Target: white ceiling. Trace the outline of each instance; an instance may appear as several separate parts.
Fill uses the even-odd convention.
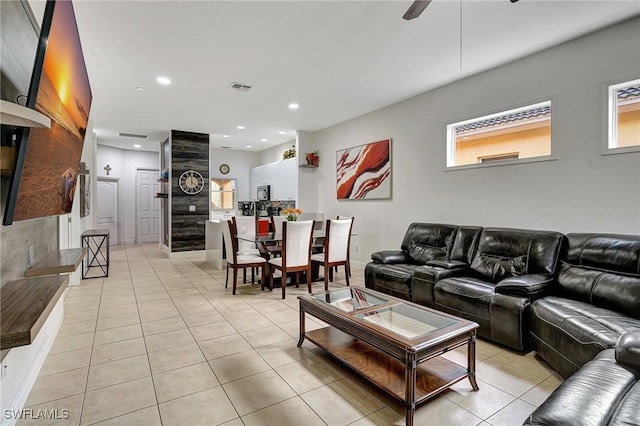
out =
[[[294,139],[296,130],[316,131],[400,101],[640,14],[640,1],[524,0],[512,4],[507,0],[434,0],[419,18],[407,22],[401,17],[413,1],[75,1],[74,5],[93,94],[91,117],[99,143],[130,149],[135,142],[143,145],[143,149],[157,149],[157,143],[166,139],[171,129],[210,133],[213,146],[258,151]],[[241,93],[226,89],[233,81],[254,86],[249,93]],[[147,142],[116,136],[120,132],[150,135]],[[41,19],[45,2],[30,1],[37,18]],[[171,86],[160,86],[155,80],[159,75],[171,78]],[[288,110],[289,102],[300,103],[299,111]],[[246,126],[245,130],[236,130],[237,124]],[[462,33],[460,25],[462,4]]]

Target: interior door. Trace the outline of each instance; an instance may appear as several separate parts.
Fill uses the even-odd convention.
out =
[[[118,237],[118,181],[98,178],[97,187],[97,227],[100,229],[108,229],[110,232],[110,245],[117,245],[119,240]]]
[[[136,208],[136,239],[137,243],[160,243],[160,199],[155,198],[155,193],[160,191],[160,184],[158,181],[160,174],[158,170],[139,170],[137,171]]]

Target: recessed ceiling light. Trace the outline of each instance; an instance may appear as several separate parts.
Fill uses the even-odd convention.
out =
[[[134,144],[134,146],[133,144],[134,148],[141,148],[141,145],[139,144]]]
[[[286,133],[286,131],[279,131],[278,133],[281,135],[285,135]]]
[[[247,145],[246,148],[252,148],[252,146],[251,145]]]
[[[225,134],[223,134],[222,137],[225,138],[229,138],[229,135]]]
[[[289,109],[291,109],[295,110],[299,108],[299,105],[296,103],[291,103],[288,105]]]
[[[139,86],[135,88],[137,89],[136,90],[140,92],[144,92],[145,91],[144,87]]]
[[[245,126],[239,125],[237,127],[238,130],[244,130],[245,128]]]
[[[165,85],[169,85],[171,84],[171,80],[170,79],[166,77],[161,76],[157,78],[157,82],[160,84]]]
[[[260,139],[261,142],[268,142],[268,139],[264,138]]]

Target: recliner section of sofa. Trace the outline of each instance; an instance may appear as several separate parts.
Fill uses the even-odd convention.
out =
[[[476,227],[463,227],[448,224],[412,223],[408,228],[403,239],[400,250],[391,250],[375,252],[371,256],[372,262],[365,266],[365,287],[408,300],[429,305],[428,300],[432,299],[432,285],[428,288],[417,289],[415,278],[416,274],[436,274],[440,277],[449,276],[469,266],[466,262],[470,256],[469,250],[473,250],[477,236],[482,228]],[[434,262],[434,266],[427,266]]]
[[[549,425],[562,426],[585,425],[640,425],[640,330],[621,335],[615,344],[615,348],[602,351],[592,360],[588,362],[573,375],[565,381],[525,420],[524,425]]]
[[[501,344],[520,350],[529,347],[528,309],[530,302],[543,295],[545,291],[553,282],[563,245],[564,235],[558,232],[503,228],[484,228],[480,234],[477,248],[469,267],[460,274],[439,280],[434,286],[434,308],[477,322],[480,326],[478,334]]]
[[[563,260],[551,295],[535,301],[530,308],[531,338],[535,351],[564,377],[568,377],[606,348],[613,348],[618,338],[627,331],[640,330],[640,236],[625,235],[576,233],[567,235],[568,244],[566,256]]]

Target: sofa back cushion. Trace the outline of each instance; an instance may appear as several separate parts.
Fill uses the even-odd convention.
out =
[[[486,279],[495,283],[509,276],[527,274],[555,274],[558,266],[558,261],[565,236],[559,232],[503,228],[485,228],[480,232],[478,247],[471,264],[472,271]]]
[[[472,261],[477,247],[479,237],[483,227],[465,226],[460,226],[457,231],[450,253],[450,260],[460,261],[469,265]]]
[[[568,245],[566,257],[559,272],[557,290],[559,294],[565,297],[586,302],[594,305],[630,315],[636,318],[640,318],[640,236],[605,234],[567,234]]]
[[[624,273],[639,276],[640,272],[640,236],[634,235],[573,233],[567,235],[568,243],[566,261],[571,264],[618,273]]]
[[[412,223],[409,227],[404,237],[401,248],[409,257],[414,264],[424,264],[431,260],[445,258],[449,258],[450,251],[457,232],[458,226],[446,224],[416,223]]]

